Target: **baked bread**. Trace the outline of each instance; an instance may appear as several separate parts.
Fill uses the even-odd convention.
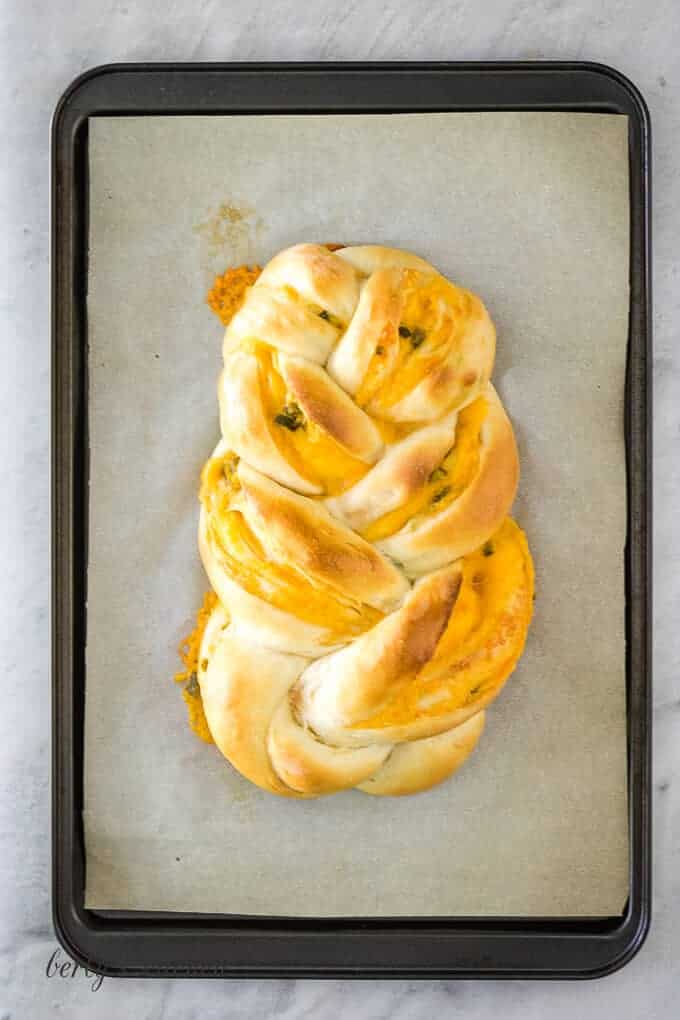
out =
[[[202,637],[197,675],[207,724],[218,748],[243,775],[266,790],[286,796],[309,797],[354,787],[378,796],[415,793],[443,780],[465,760],[482,734],[485,708],[498,693],[522,652],[532,611],[533,569],[526,538],[508,515],[518,483],[519,464],[512,426],[490,381],[495,351],[495,329],[481,300],[447,280],[427,262],[406,252],[373,246],[339,248],[302,243],[277,254],[248,288],[223,337],[224,368],[218,386],[222,437],[201,472],[200,554],[217,599]]]

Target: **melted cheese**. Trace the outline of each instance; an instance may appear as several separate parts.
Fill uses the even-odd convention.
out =
[[[253,344],[251,349],[258,361],[261,392],[263,403],[270,423],[270,432],[281,454],[299,475],[322,489],[322,496],[337,495],[353,485],[369,470],[369,466],[352,455],[321,427],[309,419],[305,419],[303,426],[292,430],[275,422],[276,415],[296,399],[287,391],[285,381],[277,369],[276,352],[264,344]]]
[[[320,305],[310,301],[305,297],[295,288],[289,284],[284,284],[281,289],[289,301],[305,308],[311,315],[318,316],[326,321],[335,329],[341,331],[345,329],[345,323],[337,316],[325,309]]]
[[[412,433],[421,427],[421,423],[417,422],[390,422],[368,414],[373,423],[378,430],[384,443],[387,444],[394,444]]]
[[[204,713],[202,700],[197,678],[200,648],[204,632],[213,610],[218,601],[214,591],[208,591],[205,595],[201,606],[197,612],[195,628],[180,644],[178,651],[184,668],[175,675],[175,682],[184,684],[182,695],[187,708],[189,726],[195,734],[206,743],[212,743],[213,739]]]
[[[533,565],[524,533],[509,517],[485,546],[460,561],[463,571],[463,582],[446,630],[437,648],[435,656],[389,704],[371,718],[358,724],[356,728],[379,728],[410,723],[420,717],[440,717],[495,693],[513,669],[522,651],[533,608]]]
[[[239,509],[231,508],[231,501],[240,489],[233,453],[207,461],[202,477],[201,499],[207,511],[210,540],[223,568],[231,580],[250,594],[325,631],[328,644],[341,640],[347,641],[369,629],[384,617],[380,611],[303,574],[295,565],[285,565],[271,561]]]
[[[227,269],[224,274],[215,277],[213,288],[208,293],[206,300],[211,309],[226,327],[242,305],[249,290],[261,273],[261,267],[256,265],[251,268],[244,266]]]
[[[474,312],[474,306],[470,295],[440,276],[425,277],[416,270],[407,270],[404,275],[403,301],[400,330],[387,337],[373,355],[355,398],[360,407],[370,409],[371,413],[381,416],[406,396],[429,374],[434,372],[455,354],[468,323]],[[413,342],[414,336],[423,335],[417,346]]]
[[[412,519],[441,512],[459,497],[471,483],[478,473],[480,460],[480,430],[488,411],[487,401],[481,396],[460,412],[457,422],[454,445],[437,468],[432,473],[429,480],[403,504],[380,517],[359,533],[368,541],[375,542],[384,539],[398,532]]]
[[[200,691],[197,687],[188,686],[183,689],[182,696],[187,709],[187,716],[189,727],[197,737],[206,743],[214,743],[204,710],[203,703]]]

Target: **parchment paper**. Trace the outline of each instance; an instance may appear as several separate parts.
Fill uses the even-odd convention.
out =
[[[90,238],[89,299],[91,460],[85,766],[86,903],[91,907],[292,915],[609,915],[621,912],[627,895],[624,637],[625,492],[623,398],[628,306],[628,204],[627,121],[614,115],[550,113],[95,119],[90,124]],[[214,272],[245,261],[263,263],[280,248],[301,240],[395,244],[423,255],[456,281],[482,295],[498,327],[498,355],[494,378],[515,425],[523,474],[514,513],[528,534],[537,569],[536,611],[524,658],[490,711],[480,746],[458,775],[429,793],[402,799],[372,798],[355,791],[301,804],[276,798],[253,787],[188,730],[179,689],[172,681],[178,640],[188,631],[206,585],[196,547],[198,473],[218,434],[216,390],[223,330],[203,302]]]

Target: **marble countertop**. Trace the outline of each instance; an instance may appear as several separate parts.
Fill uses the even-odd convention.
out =
[[[680,994],[680,532],[676,508],[680,502],[680,278],[677,253],[680,230],[680,7],[675,0],[450,0],[379,0],[363,3],[331,0],[236,3],[213,0],[25,0],[1,5],[0,29],[3,45],[1,110],[5,154],[1,164],[0,221],[3,236],[2,307],[2,461],[7,483],[2,488],[2,647],[11,692],[0,716],[0,1020],[46,1020],[51,1017],[152,1020],[182,1020],[239,1017],[296,1017],[422,1018],[445,1014],[479,1018],[568,1016],[664,1019],[676,1016]],[[417,982],[102,980],[71,969],[52,932],[49,898],[50,849],[49,792],[50,744],[49,623],[49,404],[48,149],[50,116],[61,91],[80,71],[111,60],[242,60],[365,59],[582,59],[614,64],[640,87],[650,107],[654,130],[655,420],[655,478],[654,913],[651,933],[638,956],[623,971],[595,983]]]

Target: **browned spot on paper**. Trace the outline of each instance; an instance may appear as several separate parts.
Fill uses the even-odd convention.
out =
[[[193,232],[201,238],[203,250],[202,262],[206,267],[219,257],[224,264],[238,264],[252,259],[252,254],[264,224],[254,208],[247,204],[224,200],[207,219],[193,227]]]

